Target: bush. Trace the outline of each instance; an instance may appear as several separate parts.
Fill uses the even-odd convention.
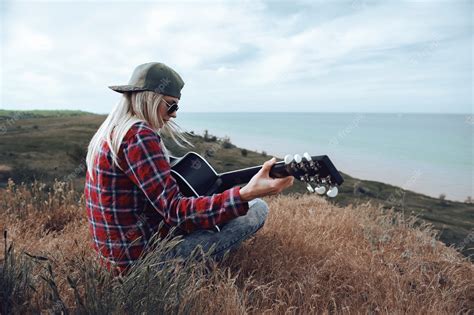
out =
[[[215,142],[217,141],[217,137],[215,136],[211,136],[208,132],[208,130],[205,130],[204,133],[204,141],[209,142]]]
[[[266,151],[262,151],[261,155],[265,157],[267,156],[267,155]]]
[[[230,142],[230,138],[227,136],[225,136],[222,140],[222,147],[225,149],[229,149],[235,147],[235,145],[234,145]]]
[[[248,151],[245,149],[241,149],[241,155],[245,157],[248,155]]]
[[[443,193],[439,195],[439,199],[441,204],[443,204],[443,205],[447,203],[446,198],[446,194]]]

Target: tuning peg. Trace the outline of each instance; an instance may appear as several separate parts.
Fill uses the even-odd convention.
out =
[[[319,194],[322,195],[326,192],[326,188],[323,186],[320,186],[316,187],[315,191]]]
[[[332,198],[337,196],[338,192],[338,190],[337,186],[334,186],[330,188],[327,193],[327,196]]]
[[[312,160],[310,154],[307,152],[306,151],[303,155],[303,156],[307,161],[311,161]]]
[[[298,154],[295,154],[294,157],[294,159],[296,163],[300,163],[302,161],[302,157]]]
[[[293,160],[293,158],[290,154],[286,154],[288,155],[285,155],[284,159],[284,163],[286,164],[290,164]]]
[[[314,193],[314,188],[308,183],[307,182],[307,186],[306,186],[308,191],[312,193]]]

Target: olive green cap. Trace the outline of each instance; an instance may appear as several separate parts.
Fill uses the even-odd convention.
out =
[[[136,67],[128,84],[129,85],[109,86],[109,88],[117,92],[121,93],[141,91],[151,91],[165,95],[176,97],[179,99],[181,95],[181,90],[184,86],[184,82],[178,73],[163,63],[153,62],[140,65]]]

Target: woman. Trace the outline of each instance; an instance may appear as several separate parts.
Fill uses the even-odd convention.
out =
[[[178,105],[184,83],[180,76],[171,68],[161,63],[148,63],[136,67],[128,85],[109,87],[123,95],[118,104],[108,116],[92,139],[88,147],[85,192],[87,214],[94,248],[108,267],[124,271],[145,253],[152,237],[156,232],[165,237],[173,226],[183,236],[183,240],[175,249],[176,255],[187,256],[199,243],[206,252],[215,243],[214,258],[219,259],[229,250],[234,248],[257,231],[264,224],[268,211],[267,203],[257,197],[276,194],[293,184],[293,177],[275,179],[269,178],[269,170],[275,162],[275,158],[265,162],[261,170],[243,187],[235,187],[211,196],[189,198],[183,196],[170,172],[169,156],[160,136],[160,132],[168,133],[180,146],[184,142],[188,143],[172,119],[177,117]],[[220,231],[215,231],[213,227],[227,222]]]

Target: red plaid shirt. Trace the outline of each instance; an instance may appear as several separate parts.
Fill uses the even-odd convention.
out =
[[[92,179],[87,172],[85,187],[86,206],[90,232],[93,239],[93,246],[108,268],[113,266],[124,272],[144,252],[153,234],[159,232],[162,237],[167,234],[170,227],[175,226],[183,233],[189,233],[198,229],[208,229],[247,213],[249,207],[247,202],[243,202],[240,197],[240,187],[235,187],[218,194],[200,197],[183,197],[175,180],[171,175],[169,163],[163,153],[159,136],[144,121],[133,125],[122,141],[118,156],[119,167],[112,162],[111,152],[105,141],[95,160]],[[163,230],[158,231],[158,226],[162,220],[164,224]]]

